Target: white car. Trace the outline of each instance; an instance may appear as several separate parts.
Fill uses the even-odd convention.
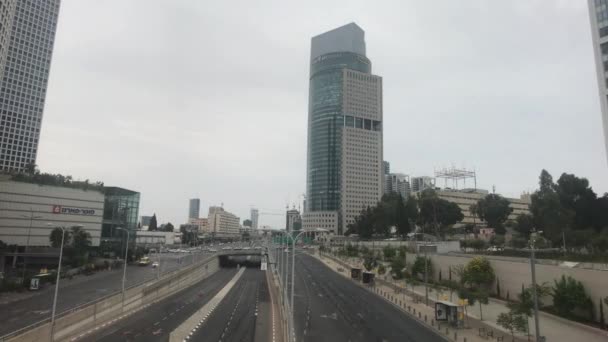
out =
[[[151,268],[156,268],[160,265],[159,264],[158,262],[153,262],[151,266],[153,267]]]

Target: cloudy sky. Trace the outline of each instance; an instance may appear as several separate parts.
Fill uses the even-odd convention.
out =
[[[209,205],[221,205],[245,219],[252,204],[266,212],[281,212],[287,203],[298,202],[305,189],[307,109],[310,37],[353,21],[366,31],[367,53],[373,64],[373,72],[384,78],[384,154],[393,171],[416,175],[432,175],[435,169],[452,166],[474,168],[478,174],[478,186],[511,196],[534,190],[542,167],[549,170],[556,180],[563,171],[587,177],[598,194],[608,191],[608,171],[604,147],[586,0],[471,0],[377,1],[311,1],[63,0],[53,59],[38,162],[43,171],[62,173],[141,191],[140,215],[156,213],[161,222],[183,223],[187,217],[188,198],[200,197],[204,216]],[[284,217],[263,215],[260,224],[282,225]]]

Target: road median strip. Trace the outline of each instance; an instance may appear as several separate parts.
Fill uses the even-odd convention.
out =
[[[227,285],[223,288],[208,302],[200,309],[191,316],[178,327],[171,332],[169,340],[171,342],[179,342],[188,340],[193,334],[211,314],[226,296],[242,275],[246,267],[242,267],[233,278],[229,281]]]

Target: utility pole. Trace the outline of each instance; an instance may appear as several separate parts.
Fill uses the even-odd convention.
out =
[[[533,227],[532,231],[530,243],[531,259],[530,258],[531,265],[532,287],[532,291],[534,306],[535,331],[536,342],[541,342],[539,322],[538,304],[536,280],[535,267],[536,260],[535,259],[535,242],[537,235],[536,231]],[[537,233],[543,233],[541,231]]]

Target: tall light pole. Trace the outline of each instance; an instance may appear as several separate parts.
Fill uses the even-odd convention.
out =
[[[130,236],[130,234],[129,230],[121,227],[116,227],[117,230],[122,230],[126,232],[127,234],[127,238],[125,250],[124,265],[123,269],[122,288],[122,306],[124,312],[125,296],[125,290],[126,272],[127,266],[128,248]]]
[[[57,272],[56,279],[54,295],[53,304],[52,308],[51,323],[50,340],[54,342],[55,319],[57,299],[58,297],[58,292],[61,270],[62,258],[64,243],[65,238],[66,228],[62,226],[58,226],[62,231],[62,236],[60,248],[60,252]],[[75,227],[82,227],[82,225],[74,226]],[[47,225],[52,226],[49,222]]]
[[[43,217],[41,216],[34,216],[32,207],[30,207],[30,214],[29,216],[23,215],[21,215],[21,217],[30,219],[30,224],[28,229],[28,233],[25,247],[24,248],[23,265],[22,276],[22,280],[23,284],[25,284],[26,262],[26,258],[25,254],[26,254],[29,247],[31,232],[33,221],[33,219],[39,219]]]
[[[535,337],[537,342],[541,342],[540,333],[539,321],[538,306],[538,302],[536,285],[535,262],[536,264],[535,255],[535,242],[537,237],[537,232],[533,227],[530,239],[531,265],[532,287],[532,291],[534,306],[535,331]],[[542,233],[542,231],[538,232],[538,233]]]

